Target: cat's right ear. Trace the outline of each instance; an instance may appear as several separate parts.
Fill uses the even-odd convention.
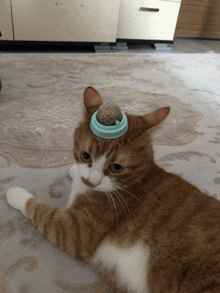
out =
[[[166,118],[170,111],[170,107],[165,107],[155,110],[155,111],[144,116],[145,121],[147,122],[148,128],[150,128],[158,125],[159,124]]]
[[[84,92],[84,104],[86,108],[87,112],[87,116],[91,116],[94,112],[98,110],[99,106],[102,105],[102,100],[101,96],[97,90],[90,86],[86,88]]]

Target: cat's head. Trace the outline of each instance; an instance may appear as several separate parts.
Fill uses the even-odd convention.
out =
[[[169,107],[161,108],[147,115],[141,116],[126,114],[128,121],[128,129],[126,133],[119,138],[109,139],[100,138],[93,133],[90,128],[90,122],[92,114],[96,111],[102,103],[102,99],[99,93],[93,87],[87,87],[84,93],[85,116],[83,122],[76,128],[74,136],[74,156],[79,168],[80,176],[84,184],[96,190],[103,191],[111,191],[118,188],[126,188],[131,185],[140,181],[150,170],[153,164],[153,153],[149,131],[153,127],[159,124],[169,113]]]

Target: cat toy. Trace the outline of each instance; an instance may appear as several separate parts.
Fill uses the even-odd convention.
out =
[[[128,123],[127,118],[125,114],[121,112],[120,108],[117,105],[113,104],[108,103],[104,104],[102,104],[99,108],[92,116],[90,124],[90,127],[93,133],[99,137],[107,139],[112,139],[117,138],[125,134],[128,128]]]

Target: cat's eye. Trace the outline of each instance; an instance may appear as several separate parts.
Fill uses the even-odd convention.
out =
[[[110,165],[110,167],[111,171],[115,173],[119,173],[123,171],[124,169],[124,167],[118,164],[114,163]]]
[[[91,155],[89,153],[82,151],[80,155],[83,162],[87,163],[91,163],[92,161]]]

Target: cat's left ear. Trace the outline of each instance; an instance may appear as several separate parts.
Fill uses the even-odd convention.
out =
[[[158,109],[153,112],[148,114],[144,116],[143,116],[148,125],[148,128],[150,128],[158,125],[159,124],[166,118],[170,111],[170,107],[165,107]]]
[[[90,86],[86,88],[84,92],[84,104],[86,108],[88,114],[91,116],[94,112],[98,110],[99,106],[102,105],[102,100],[101,96],[97,90]]]

